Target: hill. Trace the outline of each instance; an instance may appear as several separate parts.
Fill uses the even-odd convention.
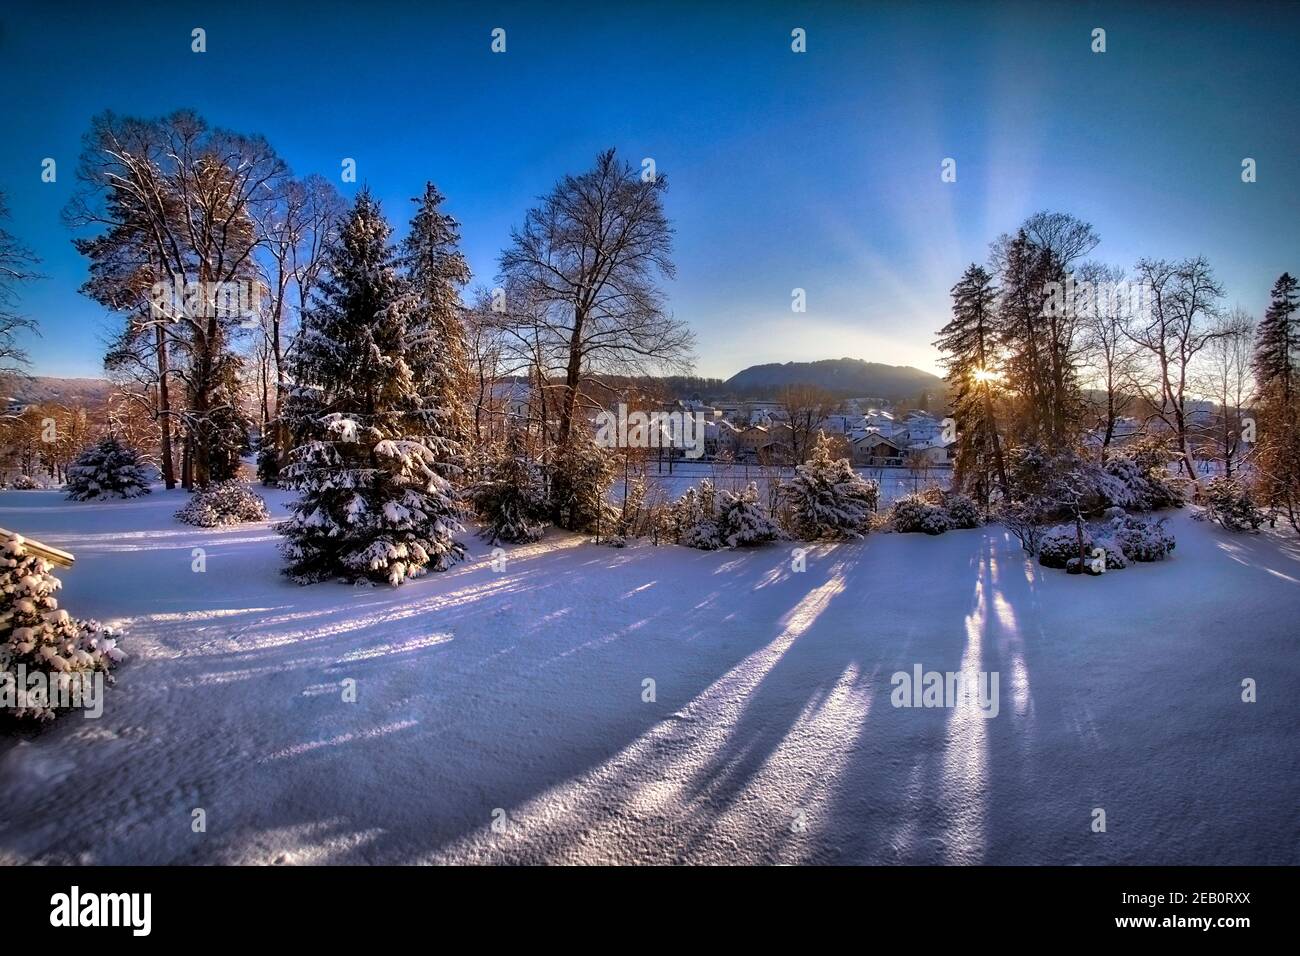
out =
[[[5,379],[0,385],[0,396],[8,402],[15,401],[21,404],[42,404],[48,402],[91,406],[102,402],[109,396],[112,386],[106,378],[65,378],[38,376],[25,377],[15,376]]]
[[[772,394],[784,387],[797,384],[807,384],[819,386],[841,397],[874,397],[892,400],[914,399],[923,392],[942,393],[944,386],[943,380],[934,375],[909,366],[893,366],[849,358],[806,362],[772,363],[748,367],[727,380],[724,387],[732,392],[758,398]]]

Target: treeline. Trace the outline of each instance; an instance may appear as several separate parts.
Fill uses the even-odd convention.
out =
[[[993,241],[987,265],[972,264],[952,288],[952,319],[938,332],[957,435],[954,479],[958,487],[1027,525],[1097,508],[1107,497],[1104,485],[1137,464],[1162,482],[1172,467],[1190,496],[1203,496],[1210,490],[1196,464],[1197,457],[1218,461],[1215,492],[1250,495],[1273,516],[1283,515],[1296,527],[1300,490],[1295,373],[1299,346],[1294,318],[1300,305],[1296,280],[1284,273],[1276,282],[1263,321],[1224,306],[1225,291],[1203,256],[1179,260],[1141,258],[1130,272],[1088,258],[1100,241],[1092,226],[1067,214],[1043,212],[1030,217],[1014,232]]]

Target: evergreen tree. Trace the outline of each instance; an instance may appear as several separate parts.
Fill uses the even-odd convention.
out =
[[[780,529],[760,503],[756,482],[750,482],[742,493],[737,494],[724,490],[720,493],[717,521],[718,538],[729,548],[752,546],[777,540],[782,537]]]
[[[482,535],[491,544],[503,541],[516,543],[531,542],[540,538],[545,527],[546,500],[543,477],[540,467],[532,460],[520,435],[514,431],[500,452],[489,460],[485,478],[473,487],[474,502],[484,522]]]
[[[981,501],[987,503],[994,472],[1004,495],[1008,487],[992,395],[992,381],[998,374],[995,357],[997,340],[997,293],[991,276],[980,266],[972,264],[952,289],[953,317],[940,331],[935,346],[944,353],[943,361],[948,373],[950,410],[957,425],[957,452],[954,470],[954,487],[972,487]]]
[[[95,444],[84,450],[69,468],[66,488],[70,500],[85,501],[100,498],[131,498],[150,493],[144,465],[137,452],[112,435],[107,435]]]
[[[23,537],[13,534],[0,542],[0,683],[9,684],[16,697],[14,715],[20,718],[50,719],[56,715],[59,696],[78,693],[77,684],[96,672],[107,672],[125,656],[117,647],[117,632],[95,621],[74,619],[58,607],[54,593],[62,584],[52,573],[50,564],[28,551]],[[29,675],[40,672],[55,684],[43,694],[30,694]]]
[[[217,377],[218,383],[211,392],[211,406],[206,417],[195,429],[195,441],[205,443],[207,447],[208,471],[208,483],[220,483],[234,478],[238,475],[242,456],[249,448],[249,431],[251,423],[242,405],[240,376],[242,369],[242,359],[232,354],[227,354],[220,359],[220,367]]]
[[[441,433],[441,411],[427,396],[428,381],[419,377],[406,358],[412,323],[419,324],[418,305],[398,271],[389,225],[369,191],[361,191],[326,262],[329,275],[306,319],[294,360],[294,388],[286,405],[290,426],[298,442],[281,477],[286,485],[301,493],[282,529],[288,575],[304,583],[335,577],[386,581],[394,586],[431,568],[441,571],[464,556],[464,547],[452,536],[461,530],[451,479],[460,472],[461,451],[455,442]]]
[[[782,497],[790,509],[794,531],[806,540],[860,537],[868,531],[867,522],[878,501],[878,485],[859,477],[847,459],[832,459],[826,435],[820,431],[809,462],[796,467],[794,478],[782,488]]]
[[[588,427],[574,429],[552,461],[550,480],[551,511],[558,525],[569,530],[581,532],[612,529],[611,522],[617,517],[604,496],[614,477],[614,467],[605,450],[597,445]]]
[[[1300,307],[1300,283],[1285,272],[1273,286],[1270,303],[1257,330],[1252,365],[1255,380],[1258,446],[1255,460],[1263,501],[1274,509],[1283,509],[1296,526],[1300,505],[1300,417],[1297,413],[1300,402],[1300,381],[1297,377],[1297,359],[1300,355],[1300,321],[1296,318]]]
[[[470,429],[467,403],[470,387],[468,352],[461,312],[460,290],[472,276],[466,261],[459,249],[459,222],[439,209],[445,199],[432,182],[426,184],[423,196],[414,200],[418,208],[401,248],[400,259],[416,304],[409,322],[407,361],[418,381],[427,382],[427,396],[442,413],[441,431],[445,436],[463,444],[468,441]]]

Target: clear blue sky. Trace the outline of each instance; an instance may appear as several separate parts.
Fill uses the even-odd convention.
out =
[[[449,4],[379,2],[342,4],[8,3],[0,15],[0,178],[14,215],[8,226],[41,256],[47,278],[24,292],[23,309],[44,331],[29,347],[37,374],[99,375],[103,332],[118,323],[77,292],[86,270],[58,216],[72,191],[80,137],[99,110],[149,117],[191,106],[215,125],[266,136],[296,172],[338,176],[341,158],[350,157],[401,229],[425,179],[436,181],[459,220],[475,281],[491,285],[498,252],[534,198],[611,145],[635,162],[649,155],[669,179],[668,210],[675,224],[678,278],[667,286],[672,310],[698,332],[698,373],[725,377],[751,363],[849,356],[935,370],[932,334],[946,319],[949,288],[969,261],[985,261],[987,241],[1039,208],[1064,209],[1092,222],[1103,239],[1096,256],[1129,267],[1138,256],[1208,255],[1234,303],[1260,314],[1275,276],[1300,269],[1300,76],[1297,72],[1300,5],[962,4]],[[1242,184],[1239,163],[1248,155],[1258,162],[1258,183]],[[190,53],[190,30],[207,29],[208,53]],[[40,183],[42,158],[58,159],[58,182]],[[507,29],[507,54],[489,52],[493,27]],[[807,29],[808,53],[790,52],[793,27]],[[807,314],[789,310],[793,287],[807,289]],[[1107,53],[1090,52],[1092,28],[1107,29]],[[944,157],[958,160],[957,183],[939,181]]]

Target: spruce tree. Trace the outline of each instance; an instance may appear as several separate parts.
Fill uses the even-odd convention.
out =
[[[550,500],[552,514],[557,525],[575,532],[610,531],[617,514],[604,498],[614,476],[614,466],[605,449],[597,445],[589,428],[577,426],[553,458],[550,471]]]
[[[1297,359],[1300,355],[1300,283],[1285,272],[1273,286],[1270,303],[1257,330],[1252,365],[1256,388],[1258,446],[1254,464],[1259,477],[1261,497],[1272,509],[1284,509],[1294,527],[1298,522],[1297,510],[1300,506],[1300,417],[1298,413],[1300,382],[1297,378]]]
[[[472,276],[467,263],[459,248],[459,222],[439,209],[445,198],[431,181],[421,197],[413,200],[418,208],[401,248],[400,260],[416,304],[409,325],[407,360],[418,380],[427,382],[427,395],[442,412],[442,434],[464,445],[469,439],[469,417],[466,408],[470,380],[465,330],[462,321],[460,291]]]
[[[16,697],[14,715],[20,718],[50,719],[57,715],[59,700],[86,689],[84,682],[96,672],[104,672],[109,683],[113,679],[106,673],[126,656],[117,647],[118,632],[93,620],[74,619],[59,606],[54,594],[62,585],[47,561],[28,550],[24,537],[11,534],[0,540],[0,683],[9,684]],[[30,693],[29,675],[40,671],[54,684],[43,692]]]
[[[980,266],[972,263],[952,289],[953,317],[940,331],[935,346],[944,353],[943,361],[948,373],[951,413],[957,425],[957,453],[954,471],[954,487],[973,487],[981,501],[987,502],[991,484],[990,475],[994,473],[1005,495],[1007,482],[991,389],[992,378],[997,374],[994,357],[997,340],[997,293],[991,276]]]
[[[442,412],[430,397],[423,361],[414,368],[406,359],[413,327],[419,328],[418,304],[398,269],[389,225],[369,191],[361,191],[327,260],[328,276],[304,322],[293,365],[295,386],[286,406],[296,443],[281,479],[301,494],[282,528],[288,575],[304,583],[335,577],[399,583],[431,568],[441,571],[464,556],[464,548],[452,535],[462,530],[451,481],[460,471],[461,450],[441,431]]]
[[[68,469],[66,487],[69,499],[80,501],[113,498],[131,498],[150,493],[144,464],[136,451],[110,433],[83,451]]]
[[[546,503],[544,482],[541,469],[529,455],[525,444],[518,432],[512,432],[506,443],[488,462],[486,475],[473,489],[474,502],[484,522],[482,535],[491,545],[501,541],[521,543],[534,541],[541,537],[545,526]]]
[[[743,491],[737,494],[724,490],[720,493],[718,513],[716,522],[718,537],[729,548],[753,546],[780,539],[782,535],[780,529],[760,503],[756,483],[751,481]]]
[[[782,487],[782,497],[790,509],[794,531],[805,540],[856,538],[868,533],[868,518],[877,504],[878,488],[875,483],[861,478],[853,469],[848,459],[832,459],[830,446],[823,431],[819,433],[809,462],[796,467],[793,479]]]

